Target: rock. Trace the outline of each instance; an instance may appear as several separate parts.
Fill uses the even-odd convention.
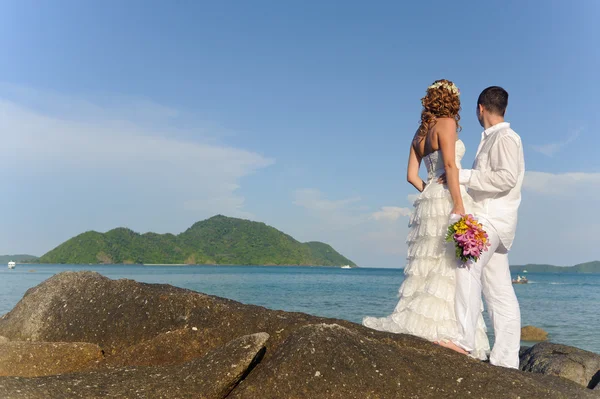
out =
[[[186,362],[202,356],[213,347],[223,345],[223,335],[213,330],[200,330],[193,328],[181,329],[160,334],[154,338],[131,346],[112,356],[107,357],[105,361],[98,367],[112,366],[110,367],[131,366],[172,365]]]
[[[526,341],[530,341],[534,342],[545,341],[547,340],[548,333],[542,329],[532,326],[524,326],[521,330],[521,340]]]
[[[521,358],[526,351],[530,349],[530,347],[528,346],[521,346],[519,352],[519,358]]]
[[[205,381],[220,381],[214,376],[231,374],[226,364],[211,362],[212,377],[208,378],[207,359],[226,343],[253,333],[264,332],[270,335],[264,356],[255,367],[260,355],[246,366],[242,376],[231,381],[241,381],[227,398],[329,398],[462,397],[515,398],[519,397],[587,398],[592,392],[564,379],[490,366],[412,336],[378,332],[350,322],[316,317],[303,314],[269,310],[166,285],[144,284],[129,280],[111,280],[93,272],[65,272],[52,277],[29,291],[13,310],[0,319],[0,334],[12,340],[87,342],[99,345],[105,352],[106,359],[95,370],[56,376],[18,379],[11,377],[0,377],[0,397],[35,398],[39,397],[62,398],[66,389],[76,393],[81,397],[187,397],[188,393],[212,392]],[[179,355],[184,359],[194,359],[182,364],[175,364]],[[2,395],[5,388],[12,394],[21,396]]]
[[[503,398],[592,398],[591,393],[573,383],[546,376],[527,374],[514,370],[496,367],[474,360],[421,340],[399,338],[393,334],[377,333],[366,335],[335,324],[316,324],[299,328],[282,343],[273,355],[258,366],[232,393],[228,398],[234,399],[291,398],[362,398]]]
[[[14,309],[0,318],[0,334],[12,340],[24,340],[54,342],[88,342],[98,344],[108,357],[119,353],[130,347],[155,338],[170,331],[195,328],[207,337],[216,337],[215,342],[204,342],[206,351],[238,337],[260,331],[270,333],[269,345],[274,347],[298,326],[320,322],[325,319],[303,314],[269,310],[259,306],[245,305],[237,302],[167,285],[138,283],[132,280],[112,280],[94,272],[61,272],[28,291]],[[353,325],[349,322],[338,321],[343,325]]]
[[[77,398],[143,398],[147,399],[160,398],[190,398],[221,399],[227,397],[240,381],[260,359],[265,350],[265,344],[269,337],[267,333],[259,333],[239,338],[208,353],[203,357],[181,365],[173,366],[143,367],[125,368],[107,371],[96,371],[68,374],[57,376],[30,378],[0,377],[0,392],[3,398],[18,399]]]
[[[38,342],[9,342],[0,344],[0,376],[11,376],[30,377],[60,374],[91,368],[103,359],[102,351],[97,345],[86,343],[60,343]]]
[[[520,358],[520,370],[562,377],[568,379],[588,388],[595,388],[600,383],[600,355],[590,352],[569,346],[544,342],[535,345],[523,353]]]

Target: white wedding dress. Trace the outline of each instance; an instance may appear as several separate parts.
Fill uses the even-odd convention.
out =
[[[423,158],[428,174],[428,180],[425,188],[414,203],[414,208],[409,224],[407,263],[404,270],[405,279],[399,290],[400,298],[398,304],[391,315],[383,318],[367,317],[362,321],[365,326],[376,330],[415,335],[431,341],[455,341],[458,337],[458,327],[455,315],[455,271],[458,265],[453,244],[445,241],[451,211],[454,206],[448,189],[436,181],[445,172],[441,151],[436,151]],[[480,312],[476,337],[476,348],[470,356],[485,360],[490,349],[485,323]],[[465,152],[464,142],[457,140],[456,145],[456,161],[458,168]],[[473,213],[473,206],[467,193],[461,185],[466,212]]]

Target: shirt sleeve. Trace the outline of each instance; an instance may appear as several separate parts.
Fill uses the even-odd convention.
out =
[[[459,182],[469,188],[473,190],[491,193],[498,193],[507,191],[515,187],[517,183],[520,170],[519,156],[520,152],[520,144],[513,138],[509,136],[503,136],[497,140],[490,150],[488,156],[491,169],[487,171],[482,171],[475,169],[462,171],[459,175]]]
[[[464,185],[466,185],[469,181],[471,177],[472,173],[472,170],[470,169],[460,169],[459,172],[459,184]]]

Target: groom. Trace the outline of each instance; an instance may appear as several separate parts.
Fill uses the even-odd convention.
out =
[[[508,102],[508,94],[502,87],[488,87],[479,95],[477,106],[477,117],[484,130],[472,169],[460,170],[459,182],[467,188],[475,203],[477,217],[489,236],[490,248],[482,254],[479,261],[467,267],[457,269],[456,278],[456,298],[455,309],[461,337],[455,344],[469,352],[474,349],[476,325],[480,311],[482,290],[486,301],[488,312],[493,324],[495,335],[495,343],[490,355],[490,364],[511,368],[519,368],[520,331],[521,323],[519,305],[512,284],[507,254],[513,243],[517,222],[517,213],[521,198],[521,188],[524,176],[524,156],[520,137],[510,128],[510,124],[503,120]]]

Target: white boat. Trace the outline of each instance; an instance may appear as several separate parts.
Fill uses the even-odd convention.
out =
[[[526,271],[524,268],[523,273],[527,273],[527,269]]]
[[[517,278],[512,280],[512,284],[528,284],[528,279],[519,275],[517,275]]]
[[[16,263],[14,261],[10,261],[9,263],[8,261],[8,269],[14,269],[16,267]]]
[[[340,267],[343,269],[351,269],[351,266],[349,265],[344,265]]]

